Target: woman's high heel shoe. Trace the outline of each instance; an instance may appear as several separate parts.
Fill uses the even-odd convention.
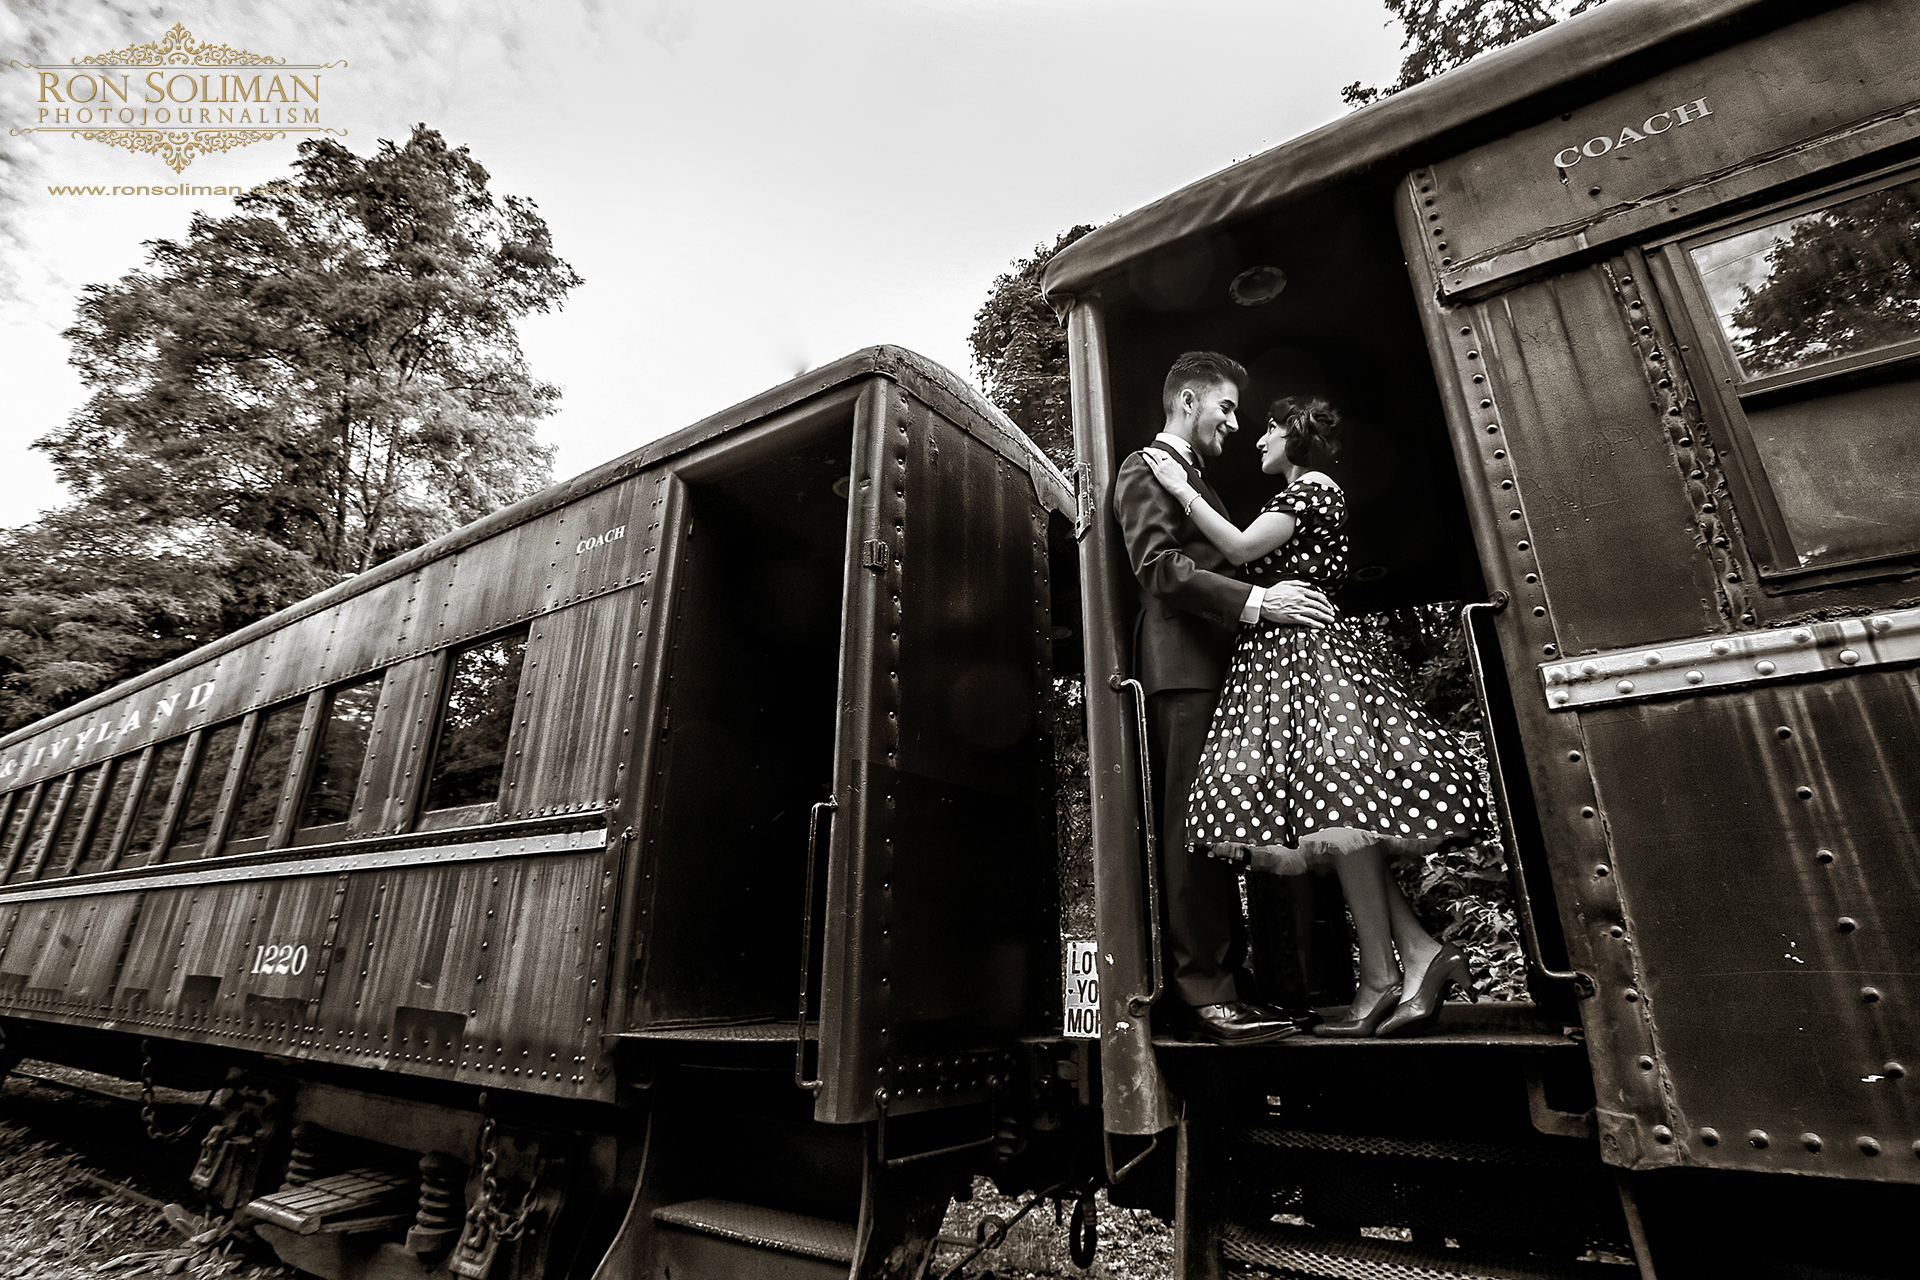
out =
[[[1317,1036],[1331,1038],[1360,1038],[1372,1036],[1383,1019],[1400,1004],[1401,985],[1395,984],[1384,991],[1371,1007],[1363,1012],[1356,1009],[1351,1011],[1347,1020],[1324,1021],[1312,1027],[1312,1033]]]
[[[1471,975],[1463,954],[1450,944],[1441,944],[1439,950],[1426,968],[1413,990],[1373,1033],[1378,1037],[1387,1037],[1422,1029],[1436,1019],[1446,992],[1453,985],[1459,985],[1472,1001],[1478,998],[1471,985]]]

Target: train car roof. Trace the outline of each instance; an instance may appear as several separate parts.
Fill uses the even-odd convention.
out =
[[[758,394],[440,537],[190,652],[1,737],[0,750],[43,731],[56,722],[86,714],[140,686],[158,682],[308,616],[546,512],[614,484],[731,431],[761,421],[840,386],[875,375],[901,384],[920,398],[950,411],[958,425],[1025,470],[1041,503],[1054,511],[1072,515],[1073,495],[1061,473],[1009,418],[951,371],[921,355],[898,346],[876,344]]]
[[[1837,5],[1837,0],[1612,0],[1603,7],[1566,21],[1200,180],[1093,232],[1058,253],[1045,272],[1042,291],[1055,306],[1064,308],[1074,295],[1143,257],[1353,181],[1394,182],[1412,165],[1448,155],[1727,44],[1742,32],[1776,26]]]

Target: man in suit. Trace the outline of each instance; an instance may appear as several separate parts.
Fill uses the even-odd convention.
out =
[[[1112,506],[1144,597],[1136,632],[1136,672],[1147,695],[1157,824],[1174,992],[1191,1010],[1200,1035],[1219,1044],[1265,1043],[1295,1033],[1299,1025],[1279,1011],[1242,1000],[1236,983],[1246,951],[1237,879],[1232,867],[1187,846],[1186,809],[1206,733],[1223,683],[1236,632],[1260,621],[1322,628],[1334,619],[1325,595],[1301,582],[1284,583],[1262,590],[1228,577],[1229,563],[1150,471],[1138,450],[1122,461],[1116,479]],[[1151,443],[1184,463],[1197,500],[1226,511],[1202,475],[1205,462],[1220,455],[1226,439],[1238,429],[1236,411],[1247,371],[1228,357],[1212,352],[1188,352],[1175,361],[1163,385],[1164,427]]]

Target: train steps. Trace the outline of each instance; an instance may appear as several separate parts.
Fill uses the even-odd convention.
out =
[[[850,1223],[737,1201],[709,1198],[662,1206],[651,1213],[659,1231],[656,1275],[682,1280],[844,1280],[851,1268],[857,1241],[856,1227]]]
[[[1484,1250],[1459,1249],[1368,1238],[1333,1239],[1311,1229],[1269,1224],[1262,1226],[1229,1226],[1222,1235],[1221,1249],[1229,1274],[1310,1280],[1635,1280],[1639,1271],[1630,1265],[1558,1260]]]
[[[1615,1182],[1590,1141],[1547,1137],[1500,1142],[1339,1134],[1252,1123],[1224,1134],[1228,1171],[1219,1200],[1222,1221],[1217,1229],[1222,1257],[1245,1274],[1366,1280],[1406,1277],[1597,1277],[1601,1280],[1633,1280],[1632,1244]],[[1362,1235],[1363,1228],[1409,1238],[1398,1240]]]

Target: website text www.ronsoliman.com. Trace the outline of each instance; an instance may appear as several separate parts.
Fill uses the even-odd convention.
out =
[[[170,185],[49,185],[47,189],[50,195],[173,196],[237,196],[247,194],[272,195],[299,195],[299,186],[287,183],[272,183],[253,185],[195,185],[182,183]]]

